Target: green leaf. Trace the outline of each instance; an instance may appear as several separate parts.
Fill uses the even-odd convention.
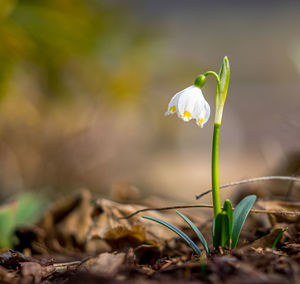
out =
[[[274,250],[277,244],[277,243],[283,234],[284,232],[288,230],[288,227],[287,227],[283,229],[282,230],[278,235],[274,241],[272,246],[272,250]]]
[[[17,202],[11,202],[11,203],[1,206],[0,207],[0,233],[1,231],[0,238],[0,248],[12,248],[12,235],[15,227],[16,215]]]
[[[16,225],[31,224],[33,224],[40,219],[47,203],[45,199],[43,197],[33,193],[23,193],[25,194],[21,194],[18,198],[18,206],[16,214]]]
[[[221,246],[221,236],[222,230],[221,225],[222,227],[221,218],[222,220],[221,213],[217,215],[217,216],[213,222],[213,245],[215,248],[219,248],[217,247]]]
[[[142,216],[143,218],[148,219],[152,221],[156,222],[168,228],[177,234],[185,241],[188,246],[190,246],[197,255],[201,255],[201,251],[197,246],[186,234],[176,227],[169,223],[157,218],[148,216]]]
[[[223,211],[227,213],[228,217],[228,226],[229,238],[228,245],[229,249],[231,247],[232,239],[232,234],[233,218],[233,212],[232,205],[230,201],[231,200],[225,200],[223,208]]]
[[[221,247],[229,247],[229,238],[230,240],[229,233],[229,220],[227,212],[223,211],[222,211],[220,215],[221,223],[221,232],[220,241]]]
[[[227,212],[223,208],[222,212],[218,215],[215,222],[215,226],[213,238],[213,243],[215,248],[222,247],[222,248],[226,247],[229,248],[230,246],[230,237],[231,235],[230,230],[229,217]],[[229,215],[230,213],[230,208],[229,210]]]
[[[198,237],[204,248],[209,255],[210,251],[206,240],[202,234],[192,221],[187,217],[178,211],[175,212],[192,228]]]
[[[14,232],[18,226],[28,224],[33,224],[39,219],[40,219],[45,208],[46,200],[36,194],[32,193],[25,193],[16,197],[14,201],[10,202],[5,205],[0,206],[0,248],[12,248],[12,241]]]
[[[232,241],[232,248],[235,248],[237,244],[240,234],[241,231],[245,221],[249,213],[249,212],[256,200],[256,196],[254,195],[250,195],[246,197],[235,207],[233,214],[233,220]]]

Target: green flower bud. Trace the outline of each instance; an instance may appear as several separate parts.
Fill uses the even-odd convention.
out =
[[[221,123],[223,111],[224,106],[228,90],[229,83],[230,77],[230,67],[228,58],[225,56],[222,63],[219,73],[219,78],[220,82],[219,86],[219,90],[217,90],[216,103],[215,123],[221,125]]]
[[[194,85],[199,88],[201,89],[205,84],[206,80],[206,76],[201,74],[202,75],[197,76],[194,82]]]
[[[222,63],[219,73],[220,83],[221,90],[220,91],[222,98],[223,103],[224,103],[226,98],[229,84],[230,74],[230,67],[228,58],[225,56]]]

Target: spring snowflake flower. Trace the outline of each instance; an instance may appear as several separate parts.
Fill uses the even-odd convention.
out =
[[[191,119],[195,119],[198,126],[202,128],[204,124],[208,121],[210,114],[210,107],[204,97],[200,88],[194,85],[193,85],[175,94],[172,98],[168,106],[168,111],[164,114],[167,115],[177,113],[179,118],[183,119],[185,121],[190,121]]]

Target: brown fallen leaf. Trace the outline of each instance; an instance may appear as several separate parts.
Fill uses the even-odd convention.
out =
[[[6,283],[10,283],[15,284],[13,283],[18,283],[18,276],[17,271],[15,271],[7,269],[2,266],[0,266],[0,281]]]
[[[141,209],[146,209],[149,207],[144,205],[118,203],[105,199],[99,199],[94,203],[88,190],[82,190],[73,196],[54,203],[44,216],[39,223],[33,226],[24,226],[19,229],[16,234],[19,239],[19,244],[17,248],[21,251],[27,250],[28,254],[39,254],[48,255],[60,253],[74,257],[84,254],[95,254],[119,249],[124,250],[131,246],[136,247],[143,244],[153,245],[158,246],[162,251],[166,246],[166,242],[178,237],[175,233],[158,224],[142,218],[140,214],[128,219],[124,218]],[[168,211],[160,212],[152,211],[144,214],[162,219],[184,230],[191,231],[188,225],[176,215],[175,211]],[[198,225],[204,217],[199,214],[187,215]],[[195,236],[191,233],[191,237]]]
[[[156,245],[163,249],[165,241],[175,237],[174,233],[168,230],[162,226],[153,222],[150,222],[138,216],[128,219],[123,218],[138,210],[146,207],[138,205],[121,204],[105,199],[99,199],[96,204],[92,215],[93,217],[93,222],[87,237],[87,241],[91,241],[94,239],[101,239],[105,240],[115,249],[125,246],[124,243],[129,243],[135,246],[145,243]],[[156,212],[151,212],[152,216],[166,220],[170,219],[167,214],[163,214]],[[174,220],[168,220],[174,224]]]
[[[23,284],[38,284],[41,282],[42,276],[42,267],[39,263],[35,262],[24,262],[22,263],[21,264],[21,276],[20,283]]]
[[[115,276],[118,272],[122,264],[124,263],[126,254],[124,253],[103,253],[95,257],[89,259],[81,264],[78,268],[78,272],[86,272],[98,275],[99,276],[107,278],[111,278]]]
[[[84,245],[87,233],[91,224],[91,220],[90,216],[92,211],[91,199],[91,195],[89,191],[85,189],[81,190],[71,198],[63,199],[58,202],[54,203],[50,210],[46,213],[44,217],[38,225],[45,231],[50,233],[51,231],[55,233],[55,237],[59,236],[60,240],[62,240],[66,248],[70,247],[71,249],[74,245],[74,241],[78,245]],[[55,230],[52,229],[55,225]]]
[[[157,246],[143,244],[139,246],[134,249],[135,259],[136,263],[139,264],[144,264],[153,265],[156,261],[161,255],[161,254]]]
[[[47,210],[42,218],[36,225],[30,226],[23,226],[18,229],[16,233],[19,240],[19,244],[17,247],[20,251],[30,247],[33,254],[35,253],[46,255],[63,252],[66,255],[73,255],[85,249],[85,244],[86,236],[92,221],[91,216],[92,206],[91,195],[88,190],[81,190],[70,197],[61,199],[56,202]]]

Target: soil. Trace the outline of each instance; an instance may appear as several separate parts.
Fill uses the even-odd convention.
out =
[[[168,255],[161,255],[153,248],[128,249],[127,253],[116,252],[112,253],[103,253],[95,257],[86,257],[76,261],[56,262],[54,258],[40,257],[27,257],[17,252],[10,250],[0,256],[0,276],[3,283],[121,283],[236,283],[298,283],[300,278],[300,244],[286,242],[279,248],[275,250],[255,249],[250,248],[245,251],[237,249],[224,254],[216,253],[209,256],[200,258],[192,255],[177,255],[172,257]],[[138,250],[143,250],[143,254],[139,256]]]

